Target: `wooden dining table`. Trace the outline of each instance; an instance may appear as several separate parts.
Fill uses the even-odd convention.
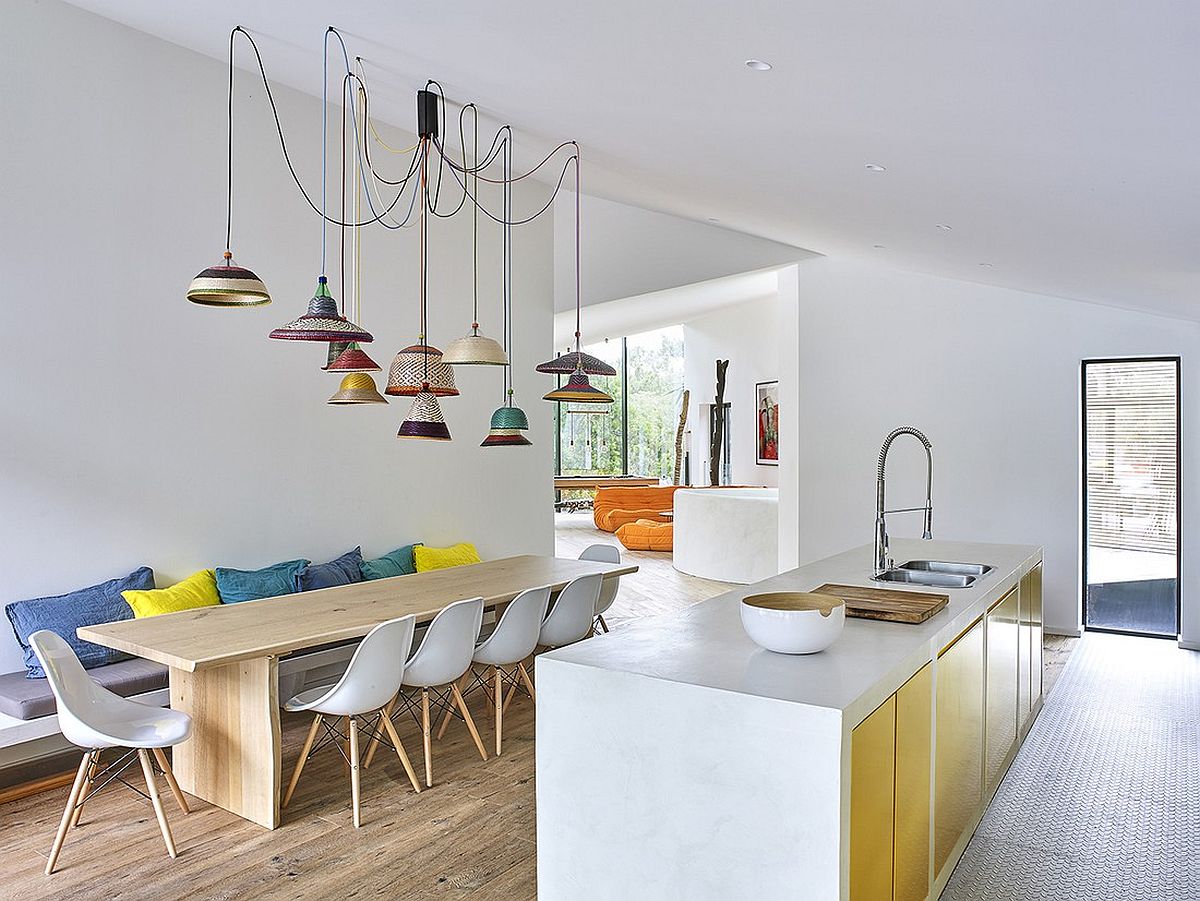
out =
[[[187,713],[194,721],[191,736],[173,750],[173,771],[182,790],[272,830],[280,824],[281,738],[278,663],[281,656],[363,637],[374,626],[389,619],[414,614],[419,622],[427,622],[451,602],[482,596],[486,608],[501,608],[525,589],[549,585],[556,592],[576,577],[600,571],[607,580],[635,572],[637,566],[528,555],[341,586],[236,604],[212,606],[157,616],[77,628],[81,639],[169,666],[170,707]]]

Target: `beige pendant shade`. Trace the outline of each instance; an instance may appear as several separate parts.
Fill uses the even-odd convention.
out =
[[[424,389],[439,397],[456,396],[460,393],[455,384],[453,369],[442,361],[442,352],[435,347],[423,344],[414,344],[398,352],[391,365],[385,393],[395,396],[415,396]]]
[[[478,334],[478,327],[476,323],[471,334],[451,341],[442,355],[443,362],[452,365],[507,365],[508,359],[503,347],[495,340]]]
[[[238,307],[264,305],[272,301],[263,282],[250,270],[235,264],[227,250],[223,263],[205,269],[194,277],[186,294],[188,300],[199,305],[223,307]]]

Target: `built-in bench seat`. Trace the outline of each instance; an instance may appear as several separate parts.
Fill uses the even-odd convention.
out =
[[[21,720],[30,720],[54,714],[56,710],[55,700],[47,679],[28,679],[23,671],[0,675],[0,713]],[[129,697],[168,687],[168,669],[163,665],[138,658],[134,658],[91,669],[89,673],[92,679],[105,688],[123,697]]]

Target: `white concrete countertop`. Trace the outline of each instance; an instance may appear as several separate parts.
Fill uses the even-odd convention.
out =
[[[967,589],[943,589],[876,583],[870,580],[872,548],[868,544],[701,602],[678,614],[649,618],[612,633],[545,654],[547,660],[840,711],[848,729],[855,725],[973,622],[1019,580],[1019,576],[1041,560],[1043,550],[1037,546],[892,539],[892,556],[899,564],[912,558],[988,564],[994,569]],[[806,656],[778,655],[751,642],[740,624],[739,602],[746,595],[772,590],[808,591],[827,582],[949,595],[949,606],[920,625],[848,618],[842,636],[826,651]]]

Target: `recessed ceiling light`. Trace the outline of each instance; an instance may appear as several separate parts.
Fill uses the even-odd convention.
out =
[[[980,262],[978,266],[985,268],[990,269],[994,268],[994,265],[988,262]]]
[[[720,219],[716,217],[709,217],[708,216],[707,221],[714,223],[716,223],[720,222]]]
[[[936,227],[938,230],[948,231],[952,230],[952,226],[947,224],[937,224]]]
[[[879,244],[875,244],[873,245],[874,249],[886,249],[885,245]]]
[[[886,172],[886,167],[876,164],[869,163],[864,166],[868,171],[877,172]]]
[[[772,65],[765,61],[753,58],[745,60],[745,65],[749,68],[755,71],[766,71],[771,69]]]

